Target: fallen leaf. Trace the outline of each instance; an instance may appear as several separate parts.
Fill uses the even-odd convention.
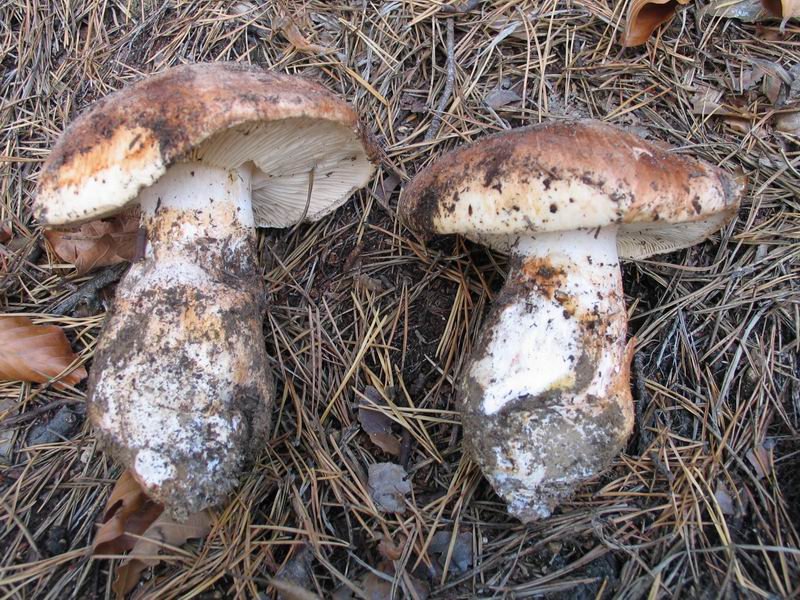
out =
[[[402,466],[392,463],[377,463],[369,466],[368,485],[370,494],[380,510],[385,512],[402,514],[406,512],[405,496],[411,492],[412,488],[411,484],[407,479],[408,475]]]
[[[393,174],[384,177],[380,184],[380,186],[375,194],[380,200],[387,200],[390,196],[400,185],[400,178]]]
[[[0,243],[5,243],[11,239],[11,230],[9,222],[2,222],[0,225]]]
[[[120,554],[134,548],[138,541],[137,536],[142,536],[163,511],[163,506],[149,498],[129,470],[125,470],[117,482],[107,502],[101,525],[96,534],[93,546],[93,554]]]
[[[625,30],[621,42],[623,46],[628,47],[638,46],[644,44],[658,27],[671,19],[679,5],[687,5],[690,0],[631,0],[626,21]]]
[[[136,250],[139,227],[139,211],[129,211],[111,218],[93,221],[84,224],[77,228],[61,230],[46,230],[44,234],[56,254],[64,261],[74,264],[79,274],[83,274],[100,267],[109,266],[134,259]]]
[[[281,31],[284,36],[297,51],[314,55],[336,53],[335,49],[328,48],[324,46],[310,42],[300,31],[293,18],[287,14],[284,14],[275,20],[275,26]]]
[[[787,21],[800,15],[800,0],[762,0],[762,4],[766,12],[771,16],[781,19],[781,30],[783,30]]]
[[[769,17],[768,13],[764,8],[761,0],[712,0],[711,2],[700,9],[698,15],[701,21],[703,17],[732,18],[740,20],[744,22],[750,23],[762,20]]]
[[[302,599],[306,597],[318,597],[306,590],[312,586],[311,574],[313,559],[313,555],[309,547],[305,545],[301,547],[295,546],[295,550],[285,563],[278,571],[270,583],[278,592],[278,600],[287,600]],[[303,597],[303,593],[312,595]]]
[[[800,134],[800,112],[797,111],[793,112],[786,112],[775,115],[775,130],[792,135],[796,135]]]
[[[773,472],[773,456],[771,443],[764,443],[755,448],[748,450],[746,454],[747,459],[753,467],[757,478],[761,479],[766,477]]]
[[[396,544],[389,538],[385,537],[380,540],[378,547],[378,551],[385,559],[393,561],[401,558],[403,551],[403,544]]]
[[[288,581],[272,578],[268,583],[277,591],[279,600],[320,600],[320,597],[316,594],[294,583]]]
[[[391,433],[392,420],[384,413],[369,404],[364,403],[359,406],[358,419],[363,429],[369,436],[372,442],[389,454],[400,456],[400,441]],[[372,386],[365,386],[364,395],[374,404],[379,406],[386,405],[379,391]]]
[[[369,600],[392,600],[396,598],[415,598],[419,600],[426,600],[431,592],[428,584],[408,573],[403,573],[398,579],[413,588],[413,596],[409,593],[403,594],[407,591],[398,581],[396,587],[391,579],[384,578],[371,571],[361,579],[361,584]],[[392,562],[383,561],[378,565],[377,569],[391,578],[395,578],[395,569]],[[396,588],[396,594],[392,594],[392,588]]]
[[[443,568],[452,543],[452,553],[450,559],[450,565],[453,566],[458,573],[464,573],[471,567],[473,560],[472,535],[469,531],[459,533],[453,541],[453,532],[449,530],[444,530],[435,533],[429,546],[430,552],[441,555],[440,562]]]
[[[167,512],[163,512],[144,533],[142,538],[138,539],[130,553],[118,568],[112,589],[120,600],[136,586],[143,571],[148,567],[157,565],[161,560],[158,556],[165,546],[180,546],[190,539],[205,537],[210,530],[211,522],[211,517],[208,509],[189,516],[185,522],[176,522]]]
[[[39,383],[44,383],[59,375],[74,362],[77,357],[73,352],[63,330],[53,325],[34,325],[29,318],[20,316],[0,316],[0,338],[3,342],[0,346],[0,380],[15,380]],[[60,379],[71,386],[76,384],[87,376],[86,368],[79,366]]]
[[[517,101],[521,100],[521,96],[511,88],[510,82],[503,81],[485,95],[483,102],[488,106],[493,109],[502,107]]]
[[[718,480],[716,487],[715,494],[715,498],[719,506],[722,513],[729,515],[734,514],[735,510],[733,500],[725,484]]]
[[[692,95],[692,113],[705,116],[721,112],[722,107],[722,91],[710,87],[705,85],[699,85],[696,92]]]

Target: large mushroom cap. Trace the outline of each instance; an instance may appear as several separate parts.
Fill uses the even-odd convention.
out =
[[[619,225],[618,250],[623,258],[638,258],[691,246],[723,226],[736,212],[743,188],[722,170],[673,153],[622,130],[595,120],[540,124],[493,135],[449,153],[418,174],[404,190],[399,207],[402,218],[414,229],[425,234],[458,233],[506,252],[520,235]]]
[[[60,225],[99,218],[116,212],[135,200],[140,189],[155,182],[176,160],[198,160],[217,167],[236,168],[250,161],[254,166],[252,196],[256,224],[262,226],[287,226],[305,217],[316,220],[342,204],[354,190],[365,185],[371,175],[375,149],[350,106],[319,85],[296,77],[268,72],[255,67],[226,63],[188,65],[174,68],[135,83],[99,101],[66,129],[43,166],[34,208],[40,221],[47,225]],[[309,186],[313,191],[308,202]]]

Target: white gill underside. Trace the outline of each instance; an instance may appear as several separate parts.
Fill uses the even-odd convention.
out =
[[[664,222],[623,224],[618,227],[616,241],[618,257],[624,259],[644,259],[654,255],[666,253],[690,247],[705,239],[713,232],[718,230],[731,216],[727,213],[719,213],[697,221],[677,223],[668,223]],[[528,236],[541,236],[546,234],[533,232],[524,232],[509,234],[485,234],[473,232],[467,235],[470,239],[504,253],[511,253],[518,242]]]
[[[616,246],[616,228],[606,228],[596,232],[571,232],[543,234],[519,240],[513,251],[525,259],[547,257],[554,267],[563,269],[566,273],[564,294],[571,296],[575,312],[569,315],[562,303],[546,294],[536,293],[521,298],[504,309],[491,334],[491,340],[481,359],[472,365],[470,375],[484,390],[483,408],[486,415],[494,415],[511,401],[527,395],[534,396],[575,387],[577,374],[576,370],[584,342],[578,316],[594,312],[604,316],[625,308],[614,305],[614,299],[622,299],[621,281]],[[594,377],[582,394],[604,394],[619,366],[612,355],[599,359]],[[624,330],[613,334],[621,335],[624,343]]]
[[[353,191],[367,182],[373,169],[358,138],[350,129],[330,122],[304,118],[297,118],[252,125],[241,125],[213,136],[194,151],[191,158],[207,164],[225,168],[236,168],[250,161],[255,165],[252,181],[253,212],[258,226],[271,227],[285,227],[293,224],[305,217],[312,221],[320,218],[343,203]]]

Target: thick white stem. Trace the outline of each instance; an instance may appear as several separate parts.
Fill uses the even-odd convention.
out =
[[[494,306],[464,381],[465,435],[491,484],[509,503],[510,510],[525,520],[547,516],[555,503],[583,479],[602,469],[618,450],[633,424],[627,378],[626,317],[614,228],[594,230],[544,234],[520,240],[513,249],[513,267],[505,287]]]
[[[251,184],[252,168],[247,164],[237,169],[228,170],[195,162],[174,164],[157,182],[142,191],[139,197],[143,220],[148,231],[148,245],[146,250],[148,257],[163,247],[165,254],[184,251],[195,252],[198,240],[228,240],[232,237],[236,243],[243,243],[253,238],[255,225],[251,199]]]
[[[179,518],[222,500],[236,483],[242,465],[255,449],[262,447],[268,426],[272,389],[262,331],[264,290],[254,253],[253,215],[250,206],[250,170],[246,168],[228,171],[195,163],[173,165],[159,181],[142,193],[142,221],[148,240],[144,258],[135,262],[117,289],[114,308],[99,341],[89,384],[90,414],[102,440],[131,470],[150,495],[166,505]]]
[[[579,377],[579,361],[584,351],[583,324],[580,320],[581,315],[603,315],[607,320],[606,335],[624,338],[626,324],[615,234],[613,227],[589,233],[583,231],[543,234],[539,236],[521,239],[513,249],[513,255],[521,265],[510,277],[510,283],[516,276],[534,280],[536,284],[503,310],[497,323],[493,325],[491,342],[482,358],[471,365],[470,375],[484,387],[483,411],[488,415],[495,414],[509,402],[526,395],[539,395],[558,390],[575,388]],[[596,373],[586,393],[602,392],[616,366],[610,359]]]

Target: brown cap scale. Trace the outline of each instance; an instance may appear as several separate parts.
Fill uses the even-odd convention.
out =
[[[181,66],[140,81],[101,100],[66,129],[43,166],[34,208],[41,222],[51,227],[104,217],[134,203],[140,204],[147,241],[144,258],[134,263],[117,289],[114,308],[98,341],[89,383],[90,416],[104,443],[129,467],[148,492],[179,517],[222,501],[235,484],[245,460],[265,443],[273,392],[262,331],[265,289],[255,256],[255,226],[284,227],[304,219],[315,220],[334,210],[372,177],[374,148],[350,106],[315,83],[247,66],[221,63]]]
[[[423,234],[459,233],[512,255],[511,272],[486,321],[459,388],[465,440],[493,487],[508,503],[510,512],[527,521],[543,518],[582,481],[606,467],[623,446],[633,427],[633,414],[628,375],[632,346],[626,344],[627,319],[618,258],[640,258],[689,246],[701,241],[735,216],[742,191],[732,178],[717,168],[675,154],[614,127],[589,120],[539,125],[498,134],[450,153],[417,175],[401,194],[399,214],[410,227]]]

